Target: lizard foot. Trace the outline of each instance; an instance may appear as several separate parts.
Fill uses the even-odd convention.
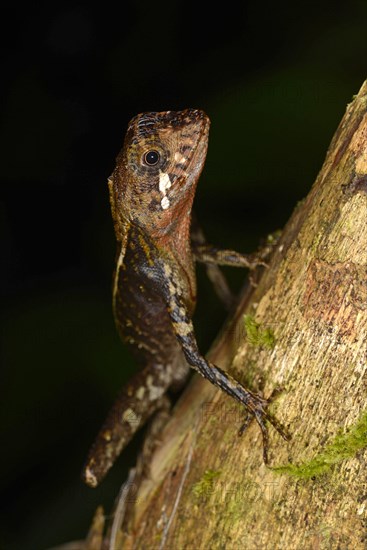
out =
[[[247,409],[247,415],[244,422],[241,426],[237,434],[241,436],[247,428],[254,417],[259,426],[262,434],[263,444],[263,459],[265,464],[269,463],[268,455],[269,441],[268,429],[266,423],[266,421],[270,422],[277,432],[281,435],[284,440],[288,441],[292,438],[283,425],[271,413],[266,410],[268,406],[277,395],[281,392],[281,388],[276,388],[272,393],[269,399],[265,399],[256,394],[251,394],[251,398],[246,405]]]

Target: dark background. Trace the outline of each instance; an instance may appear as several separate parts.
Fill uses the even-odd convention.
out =
[[[110,289],[115,244],[109,208],[106,181],[113,168],[128,120],[138,112],[196,107],[206,110],[212,121],[208,159],[197,193],[196,210],[211,242],[251,252],[268,232],[283,227],[297,202],[306,195],[322,163],[331,138],[353,94],[357,93],[366,72],[366,18],[363,1],[331,1],[302,4],[252,2],[211,4],[208,10],[197,1],[150,3],[145,1],[91,4],[84,2],[49,2],[2,8],[1,164],[1,290],[2,294],[1,453],[0,546],[9,549],[39,549],[84,536],[97,504],[103,503],[108,511],[139,445],[133,443],[98,490],[84,488],[78,477],[89,446],[121,383],[133,372],[133,362],[119,342],[112,320]],[[208,347],[225,315],[200,271],[200,301],[195,321],[202,350]],[[244,273],[230,276],[238,288]]]

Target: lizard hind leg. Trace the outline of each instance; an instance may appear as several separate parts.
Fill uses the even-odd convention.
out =
[[[162,404],[166,407],[165,393],[175,380],[175,376],[172,365],[149,364],[138,372],[121,391],[110,411],[89,453],[82,472],[82,478],[87,485],[94,488],[100,483],[114,463],[117,458],[139,428],[143,426],[154,413],[162,408]]]

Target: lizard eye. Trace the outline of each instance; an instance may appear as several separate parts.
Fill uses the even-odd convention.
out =
[[[148,150],[143,156],[143,161],[146,165],[150,166],[154,166],[158,163],[160,159],[160,155],[158,151],[154,150]]]

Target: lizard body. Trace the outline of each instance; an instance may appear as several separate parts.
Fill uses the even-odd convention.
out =
[[[266,420],[270,421],[281,434],[286,437],[278,423],[266,410],[267,400],[251,392],[229,375],[205,359],[199,352],[191,319],[195,308],[196,294],[195,261],[202,261],[208,265],[214,278],[218,278],[214,271],[216,264],[252,267],[255,258],[227,250],[223,251],[206,245],[202,235],[193,231],[190,238],[191,211],[196,187],[206,156],[210,121],[203,111],[188,109],[180,112],[145,113],[134,117],[128,127],[123,148],[117,159],[116,167],[109,181],[110,200],[117,242],[117,257],[113,285],[113,308],[116,325],[121,337],[133,350],[142,368],[123,389],[108,416],[88,456],[83,475],[85,482],[94,488],[100,482],[133,435],[161,406],[169,387],[180,386],[186,378],[190,366],[215,385],[243,404],[248,412],[255,417],[262,431],[264,444],[264,460],[266,460],[267,440]],[[228,301],[228,293],[225,288],[223,293]]]

